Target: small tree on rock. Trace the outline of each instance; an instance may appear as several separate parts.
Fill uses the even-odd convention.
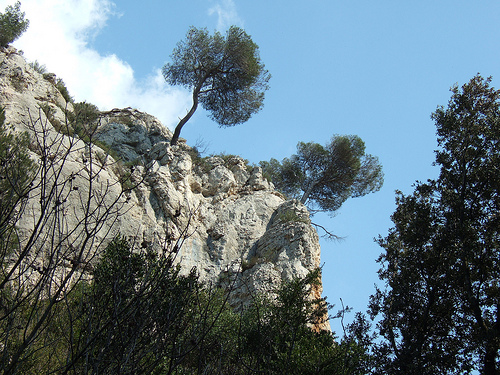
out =
[[[192,90],[193,104],[188,113],[181,119],[176,127],[170,145],[176,145],[182,128],[195,112],[199,103],[210,113],[210,117],[222,127],[232,126],[246,122],[251,116],[263,107],[264,93],[268,88],[268,83],[270,75],[260,60],[258,47],[247,33],[239,27],[231,26],[224,38],[218,31],[211,36],[206,29],[190,28],[185,40],[181,41],[174,50],[172,56],[172,62],[165,65],[162,71],[167,82],[172,85],[180,85]]]
[[[311,142],[307,143],[299,142],[297,146],[297,153],[288,158],[283,159],[281,163],[275,159],[260,163],[264,174],[272,181],[276,188],[292,198],[296,198],[318,211],[325,211],[334,212],[350,197],[359,197],[379,190],[383,183],[383,176],[382,167],[376,157],[365,153],[365,143],[357,136],[334,136],[325,147],[317,143]]]
[[[25,19],[25,13],[20,10],[21,3],[18,1],[12,6],[7,6],[3,14],[0,13],[0,47],[7,47],[11,43],[20,37],[27,29],[29,25],[29,20]]]

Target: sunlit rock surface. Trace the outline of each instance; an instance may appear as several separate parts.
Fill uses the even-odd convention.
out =
[[[56,86],[57,78],[54,74],[41,74],[35,71],[13,47],[0,50],[0,105],[5,108],[6,122],[16,131],[29,131],[32,140],[41,136],[40,131],[68,154],[60,162],[63,178],[71,182],[64,202],[59,202],[66,227],[71,228],[78,226],[85,212],[85,197],[89,196],[89,188],[96,198],[91,205],[101,208],[115,205],[120,210],[96,232],[93,242],[96,252],[100,251],[110,239],[119,234],[138,244],[160,246],[183,239],[177,251],[176,260],[186,272],[195,266],[203,282],[218,284],[230,276],[238,276],[231,301],[235,306],[249,303],[256,292],[272,293],[274,288],[284,281],[303,276],[320,265],[320,247],[316,231],[311,225],[307,208],[298,201],[287,201],[262,175],[261,168],[249,166],[240,156],[229,156],[202,158],[182,140],[176,146],[170,147],[171,132],[154,117],[131,108],[101,112],[94,138],[101,147],[89,147],[86,141],[67,130],[67,115],[73,111],[73,105],[65,100]],[[34,198],[29,201],[19,226],[21,234],[28,236],[40,209],[40,201]],[[32,141],[31,154],[38,163],[44,154]],[[126,194],[122,194],[124,173],[134,188]],[[78,245],[78,230],[71,237],[71,244]],[[97,168],[98,172],[92,185],[86,183]],[[314,297],[319,297],[322,291],[321,287],[313,289]],[[89,170],[89,162],[94,164],[93,172]]]

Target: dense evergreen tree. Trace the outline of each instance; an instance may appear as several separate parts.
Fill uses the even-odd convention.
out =
[[[87,288],[85,303],[77,305],[85,308],[82,317],[82,335],[78,342],[83,346],[76,372],[105,374],[126,373],[211,374],[364,374],[368,351],[355,334],[336,343],[331,332],[314,330],[328,317],[328,305],[324,299],[311,299],[311,290],[319,284],[319,269],[300,279],[295,279],[276,288],[275,295],[260,295],[238,314],[231,309],[227,303],[229,290],[200,284],[194,269],[189,275],[181,276],[179,267],[172,267],[171,258],[164,258],[147,252],[141,254],[133,251],[129,243],[122,239],[118,239],[110,244],[95,270],[93,283]]]
[[[387,289],[378,291],[372,299],[372,314],[381,314],[380,331],[385,340],[378,349],[385,355],[382,373],[430,374],[445,373],[467,373],[473,368],[480,368],[482,375],[498,374],[500,370],[498,359],[500,347],[500,236],[500,172],[500,91],[490,87],[490,80],[477,75],[462,87],[452,87],[452,96],[447,108],[439,107],[432,116],[437,126],[438,144],[436,163],[442,168],[438,180],[417,184],[414,193],[408,196],[398,193],[396,211],[391,218],[395,224],[388,236],[378,241],[385,251],[380,258],[382,265],[380,276],[387,284]]]
[[[198,322],[195,314],[199,311],[197,301],[201,292],[195,270],[187,275],[179,275],[180,268],[172,266],[173,258],[168,254],[158,254],[148,250],[142,252],[135,250],[126,240],[118,238],[109,244],[94,271],[94,279],[87,291],[87,297],[80,306],[86,306],[80,313],[84,329],[79,340],[81,357],[80,372],[101,374],[169,372],[174,369],[193,348],[208,328]],[[199,330],[193,333],[195,327]]]
[[[314,329],[328,317],[329,306],[323,298],[311,299],[311,290],[320,283],[320,270],[316,269],[303,278],[296,279],[277,288],[275,298],[261,295],[243,315],[241,325],[239,357],[245,371],[240,373],[259,374],[346,374],[365,374],[366,366],[369,357],[368,348],[363,345],[360,334],[345,335],[340,342],[336,342],[331,332]]]

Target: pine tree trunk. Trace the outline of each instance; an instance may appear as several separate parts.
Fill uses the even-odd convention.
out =
[[[306,203],[309,197],[317,183],[318,182],[314,181],[312,182],[311,182],[307,189],[304,193],[300,200],[301,203],[304,204]]]
[[[180,133],[182,128],[185,124],[192,116],[196,110],[198,105],[198,96],[193,94],[193,104],[190,110],[179,122],[174,131],[174,133],[170,143],[171,145],[172,146],[177,144]]]
[[[198,96],[203,85],[209,74],[206,74],[200,81],[196,87],[194,88],[192,98],[193,96],[193,104],[191,108],[187,114],[180,120],[174,131],[174,133],[170,143],[172,146],[177,144],[180,133],[182,128],[193,115],[198,107],[199,100]]]

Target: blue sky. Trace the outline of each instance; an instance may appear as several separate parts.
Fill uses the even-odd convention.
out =
[[[169,55],[191,25],[224,31],[231,24],[243,27],[260,47],[261,58],[272,75],[263,110],[246,123],[233,128],[219,129],[200,109],[180,134],[191,145],[203,140],[211,154],[223,152],[240,155],[253,163],[272,158],[281,159],[294,153],[298,141],[313,141],[324,144],[335,134],[358,134],[365,142],[368,153],[378,156],[384,167],[385,183],[380,192],[348,201],[333,218],[319,215],[313,219],[345,239],[339,242],[322,242],[324,292],[330,302],[340,306],[339,297],[356,311],[365,311],[369,297],[378,281],[376,259],[382,250],[372,240],[380,234],[385,235],[391,226],[390,216],[394,210],[394,190],[411,193],[413,181],[436,177],[438,171],[432,165],[436,146],[435,129],[429,115],[440,105],[446,105],[450,96],[449,88],[456,83],[463,85],[477,73],[493,77],[493,85],[498,87],[500,55],[500,1],[425,0],[417,1],[253,0],[187,0],[183,1],[147,0],[140,2],[129,0],[22,0],[22,6],[31,22],[30,29],[13,45],[23,50],[28,60],[37,60],[64,80],[76,100],[94,103],[104,110],[116,107],[136,107],[158,117],[171,128],[190,105],[189,93],[182,89],[167,87],[158,71],[169,59]],[[15,1],[0,0],[1,9]]]

